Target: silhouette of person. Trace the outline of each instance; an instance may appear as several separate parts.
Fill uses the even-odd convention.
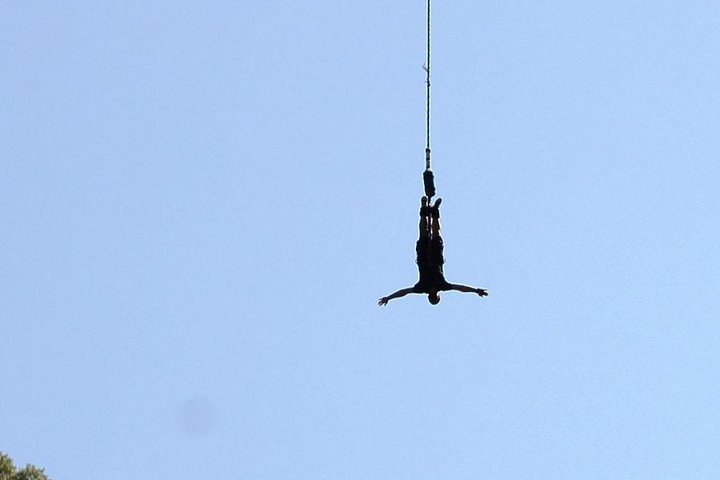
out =
[[[439,207],[442,201],[438,198],[433,206],[429,206],[427,197],[423,196],[421,202],[419,229],[419,237],[416,243],[416,261],[419,273],[419,280],[414,286],[401,289],[378,300],[378,305],[383,306],[393,299],[402,297],[411,293],[428,295],[428,301],[435,306],[440,302],[440,291],[456,290],[465,293],[475,293],[480,296],[488,296],[487,290],[460,284],[449,283],[445,279],[443,271],[444,260],[443,253],[444,246],[441,234]]]

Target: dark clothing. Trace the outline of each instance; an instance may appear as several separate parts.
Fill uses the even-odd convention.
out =
[[[418,266],[419,276],[419,280],[413,287],[413,293],[429,293],[433,285],[438,291],[446,290],[449,285],[444,278],[443,269],[444,260],[443,251],[444,247],[442,237],[432,238],[425,236],[421,236],[416,244],[416,251],[417,255],[416,262]]]
[[[444,261],[443,253],[444,245],[442,237],[431,238],[427,236],[421,236],[416,243],[416,263],[420,266],[438,266],[441,272]]]

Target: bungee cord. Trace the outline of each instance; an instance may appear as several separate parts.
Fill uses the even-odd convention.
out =
[[[427,0],[427,57],[425,65],[423,65],[423,69],[426,73],[426,138],[425,161],[425,170],[423,173],[423,179],[425,194],[428,198],[428,202],[436,193],[434,182],[434,175],[431,166],[430,132],[431,118],[430,112],[431,104],[431,14],[431,1]]]

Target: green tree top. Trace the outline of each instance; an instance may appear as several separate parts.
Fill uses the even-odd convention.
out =
[[[51,480],[45,474],[43,469],[38,468],[30,464],[26,465],[25,468],[18,470],[13,463],[11,458],[7,455],[1,452],[0,453],[0,480]]]

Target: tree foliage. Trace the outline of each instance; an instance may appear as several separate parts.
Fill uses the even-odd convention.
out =
[[[13,463],[11,458],[7,455],[1,452],[0,453],[0,480],[51,480],[46,475],[43,469],[38,468],[30,464],[27,465],[23,468],[18,470]]]

